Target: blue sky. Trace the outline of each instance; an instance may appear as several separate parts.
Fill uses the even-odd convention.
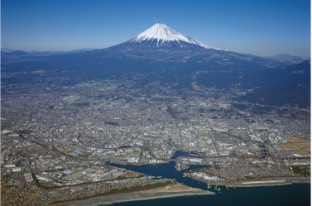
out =
[[[137,35],[155,23],[164,23],[175,30],[209,45],[243,53],[251,53],[264,56],[286,53],[294,55],[310,56],[310,0],[144,0],[19,0],[1,0],[1,44],[2,48],[29,50],[69,50],[85,48],[105,48],[125,41]]]

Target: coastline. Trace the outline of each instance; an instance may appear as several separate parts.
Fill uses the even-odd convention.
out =
[[[210,183],[194,177],[186,176],[188,177],[195,180],[206,183],[210,186],[223,186],[229,188],[238,188],[242,187],[246,188],[251,187],[273,186],[282,186],[294,184],[310,184],[311,182],[311,178],[309,177],[266,177],[268,178],[250,180],[234,182],[222,182],[224,181]]]
[[[280,186],[294,184],[310,184],[310,177],[278,177],[276,178],[269,178],[261,180],[252,181],[248,181],[240,182],[238,187],[252,187],[271,186]]]
[[[214,195],[215,193],[210,191],[189,187],[179,183],[176,184],[145,190],[117,194],[107,195],[103,194],[103,196],[92,197],[85,199],[55,203],[49,205],[56,206],[81,206],[85,205],[94,206],[101,204],[102,205],[110,205],[115,203],[119,203],[133,201],[147,200],[156,199],[176,197],[183,196],[187,196],[210,195]]]

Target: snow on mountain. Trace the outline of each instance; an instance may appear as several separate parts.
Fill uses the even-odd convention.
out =
[[[180,42],[184,42],[200,46],[206,48],[213,48],[189,37],[185,36],[178,32],[172,29],[166,25],[164,24],[156,23],[154,25],[138,35],[133,39],[130,41],[134,42],[153,41],[157,40],[156,41],[158,46],[162,46],[161,45],[166,42],[170,42],[174,41],[180,43]]]

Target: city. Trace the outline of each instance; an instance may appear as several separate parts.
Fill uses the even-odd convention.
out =
[[[70,70],[59,73],[59,71],[40,70],[29,72],[15,72],[3,71],[2,76],[2,123],[1,168],[3,195],[1,201],[18,205],[16,201],[34,205],[41,205],[85,198],[116,191],[139,188],[147,188],[173,184],[173,179],[155,177],[111,166],[104,163],[114,163],[122,165],[143,165],[169,162],[178,151],[187,153],[174,159],[177,170],[185,170],[191,165],[207,165],[207,168],[186,170],[185,176],[207,183],[207,186],[220,185],[231,187],[287,184],[295,182],[310,182],[310,110],[289,106],[272,106],[251,103],[237,99],[250,91],[234,87],[228,90],[205,87],[198,83],[196,73],[190,88],[176,88],[177,82],[161,84],[157,78],[142,86],[140,82],[149,79],[147,74],[133,73],[122,77],[88,81],[82,80]]]

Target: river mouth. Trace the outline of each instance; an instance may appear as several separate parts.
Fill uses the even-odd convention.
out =
[[[128,170],[145,174],[149,176],[153,176],[156,178],[163,178],[174,179],[178,182],[191,187],[207,190],[207,184],[190,178],[188,177],[184,177],[184,173],[190,170],[194,169],[205,168],[210,167],[210,165],[190,164],[187,169],[177,170],[176,167],[176,162],[178,158],[183,158],[183,157],[187,158],[194,157],[194,154],[180,151],[177,151],[170,161],[166,163],[151,164],[143,165],[126,165],[114,163],[106,163],[106,166],[107,165]]]
[[[144,165],[140,166],[134,165],[125,165],[113,163],[106,163],[106,166],[107,165],[120,168],[145,174],[149,176],[155,176],[155,178],[163,178],[174,179],[178,182],[186,185],[191,187],[203,189],[207,190],[207,184],[199,181],[194,180],[188,177],[184,177],[183,174],[187,171],[193,169],[202,168],[206,168],[209,166],[205,165],[190,165],[189,169],[185,170],[177,171],[175,168],[175,161],[171,161],[167,163],[154,164],[150,165]]]

